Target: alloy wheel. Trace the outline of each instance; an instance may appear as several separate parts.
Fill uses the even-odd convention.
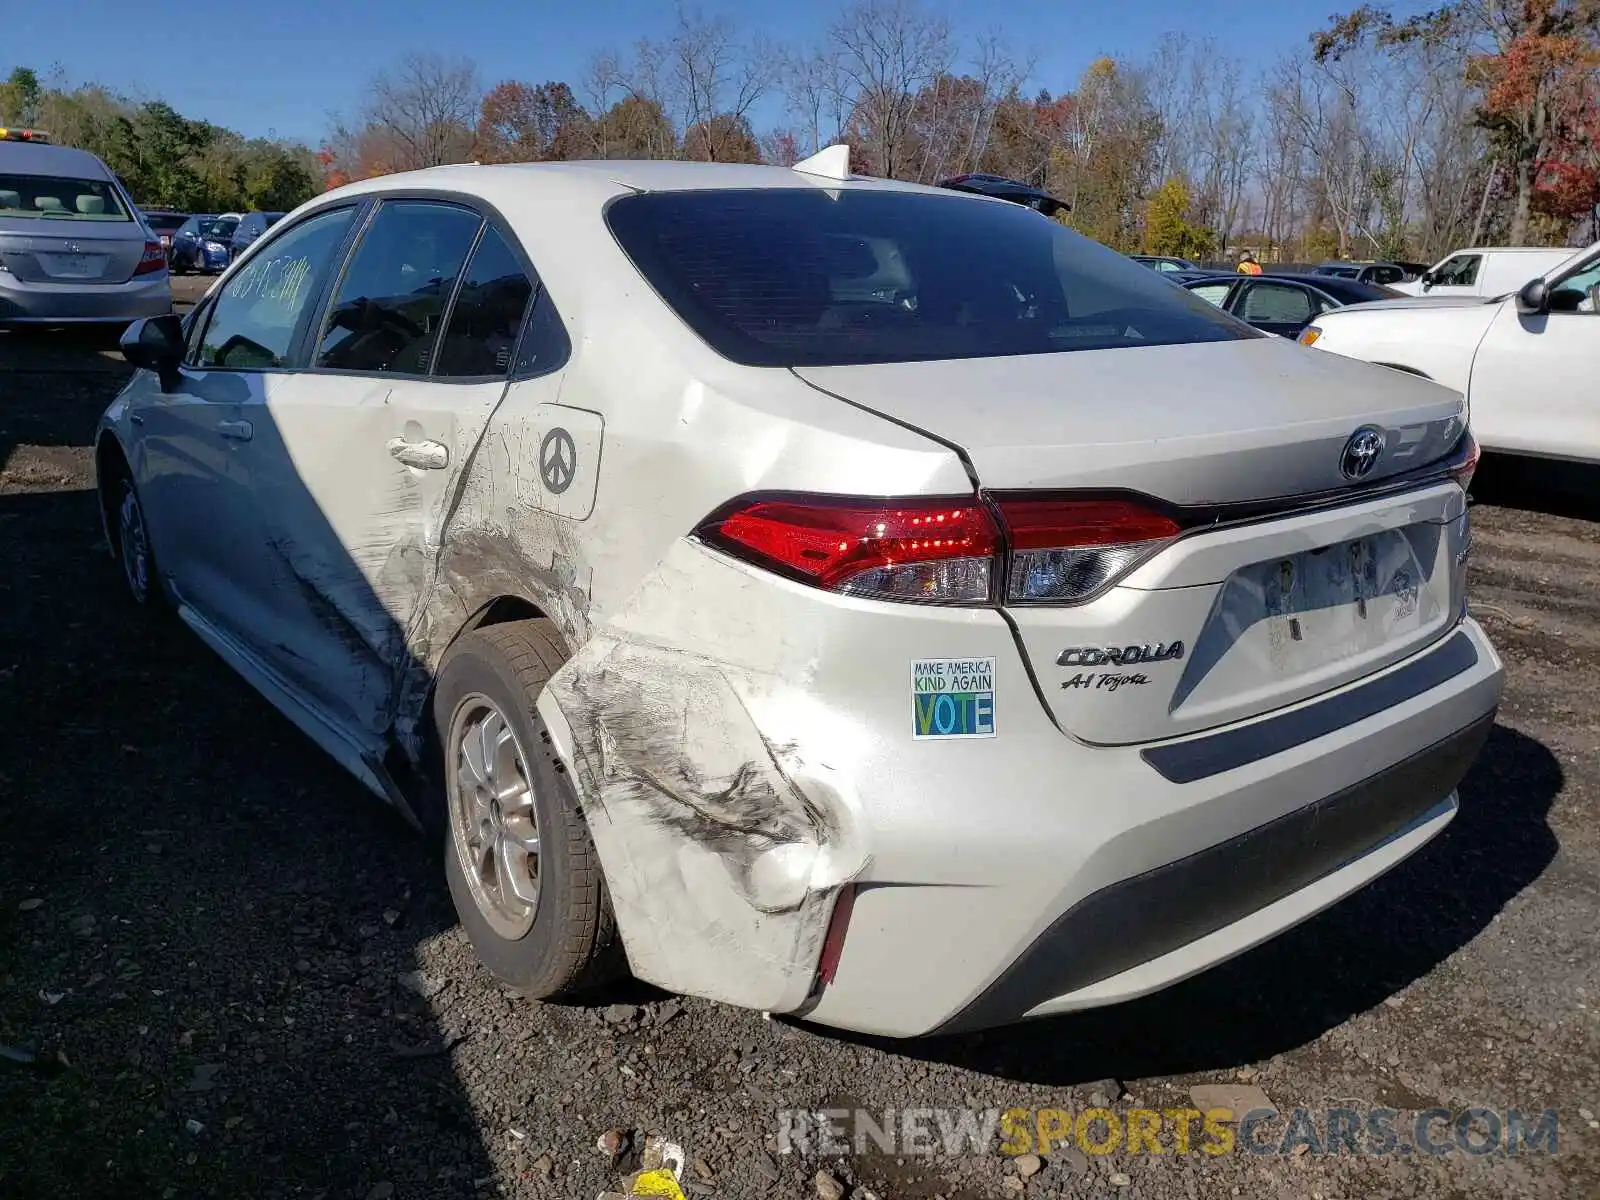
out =
[[[150,595],[150,557],[148,537],[141,506],[131,483],[124,483],[118,515],[118,525],[121,563],[128,586],[136,603],[145,604]]]
[[[463,698],[450,725],[448,794],[453,845],[476,907],[498,935],[510,939],[520,938],[531,928],[537,910],[540,888],[539,857],[540,840],[533,783],[527,756],[510,724],[493,701],[479,693]]]

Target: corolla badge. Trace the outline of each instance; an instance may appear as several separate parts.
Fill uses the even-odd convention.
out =
[[[1359,480],[1369,475],[1375,466],[1385,446],[1385,436],[1382,430],[1370,425],[1356,430],[1346,443],[1341,456],[1340,468],[1343,475],[1349,480]]]

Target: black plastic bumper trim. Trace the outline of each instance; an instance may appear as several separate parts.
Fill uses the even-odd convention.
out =
[[[1270,757],[1374,715],[1425,692],[1475,667],[1480,657],[1471,636],[1460,630],[1410,663],[1355,688],[1271,718],[1215,734],[1148,748],[1140,756],[1167,780],[1180,784],[1190,783]]]
[[[1483,746],[1495,719],[1493,711],[1447,738],[1357,784],[1207,849],[1102,888],[1069,908],[967,1008],[933,1032],[945,1034],[1011,1023],[1046,1001],[1113,976],[1215,932],[1311,884],[1365,854],[1422,819],[1454,790]]]

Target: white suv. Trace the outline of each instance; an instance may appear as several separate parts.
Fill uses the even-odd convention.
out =
[[[670,162],[457,166],[366,181],[322,196],[288,216],[223,275],[181,331],[172,317],[141,323],[124,342],[140,371],[103,417],[97,452],[108,537],[136,601],[163,603],[367,786],[440,836],[459,917],[486,964],[516,988],[540,997],[580,987],[618,962],[662,987],[863,1030],[907,1036],[1107,1003],[1169,985],[1303,920],[1403,860],[1447,825],[1502,692],[1502,664],[1465,609],[1466,483],[1476,457],[1459,396],[1435,385],[1268,338],[1113,252],[1007,201],[848,175],[840,147],[793,169]]]
[[[1595,403],[1595,381],[1600,375],[1600,246],[1599,242],[1511,295],[1489,300],[1467,299],[1424,304],[1408,301],[1368,303],[1324,313],[1301,336],[1301,341],[1341,355],[1390,366],[1440,382],[1467,395],[1474,433],[1485,448],[1515,454],[1592,463],[1600,462],[1600,412]]]

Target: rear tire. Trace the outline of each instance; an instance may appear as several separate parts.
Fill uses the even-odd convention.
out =
[[[131,475],[124,464],[119,463],[109,483],[107,493],[107,525],[112,550],[120,568],[127,595],[137,607],[149,613],[161,612],[166,606],[166,600],[141,501]]]
[[[535,709],[536,700],[563,659],[550,621],[528,620],[496,625],[464,635],[448,652],[440,668],[434,698],[434,714],[442,760],[445,875],[462,925],[483,963],[514,990],[534,998],[549,998],[592,987],[621,972],[620,946],[600,864],[572,784]]]

